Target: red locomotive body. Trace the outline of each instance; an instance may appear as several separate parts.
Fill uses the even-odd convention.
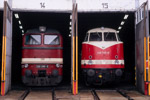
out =
[[[94,84],[101,85],[104,83],[112,81],[121,77],[123,73],[124,65],[123,42],[120,41],[117,33],[116,30],[109,28],[96,28],[88,31],[84,41],[82,44],[82,54],[81,63],[81,67],[83,70],[84,75],[85,79],[87,85]]]
[[[25,33],[23,37],[22,50],[22,80],[25,85],[30,86],[50,86],[59,84],[62,80],[62,76],[63,58],[63,41],[62,37],[59,32],[55,30],[51,30],[47,29],[47,31],[45,27],[40,27],[38,31],[38,29],[29,30]]]

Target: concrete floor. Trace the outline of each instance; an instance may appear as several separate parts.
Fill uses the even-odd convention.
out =
[[[29,93],[24,100],[54,100],[52,99],[57,100],[94,100],[94,98],[91,91],[89,90],[85,90],[79,91],[78,95],[72,95],[71,91],[69,90],[55,90],[54,95],[54,99],[52,96],[52,91],[46,90],[39,91],[39,90],[37,91],[30,91]],[[128,100],[127,98],[123,96],[119,93],[114,90],[96,90],[96,92],[97,94],[100,99],[101,100]],[[23,95],[22,94],[26,91],[21,91],[14,90],[10,91],[10,92],[5,95],[7,96],[0,96],[0,100],[18,100],[19,97]],[[125,91],[124,89],[124,92],[134,100],[150,100],[150,96],[146,96],[136,91]]]
[[[25,99],[26,100],[52,100],[52,92],[50,91],[31,91]]]
[[[66,91],[62,90],[60,91],[55,91],[55,99],[58,100],[94,100],[93,95],[92,96],[91,91],[79,91],[78,95],[71,95],[73,94],[69,91],[65,90]]]
[[[150,96],[146,96],[136,91],[125,91],[127,95],[131,97],[132,99],[137,100],[150,100]]]
[[[9,92],[4,96],[0,96],[0,100],[18,100],[18,98],[26,91],[19,91],[13,90]]]
[[[128,99],[122,96],[122,95],[115,91],[96,91],[98,96],[100,97],[100,100],[128,100]]]

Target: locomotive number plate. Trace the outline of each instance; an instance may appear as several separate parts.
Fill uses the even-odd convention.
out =
[[[48,65],[36,65],[36,68],[48,68]]]

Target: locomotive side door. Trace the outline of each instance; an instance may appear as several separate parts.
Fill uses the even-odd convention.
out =
[[[2,64],[1,79],[1,95],[3,96],[10,90],[11,86],[11,63],[12,47],[12,12],[10,8],[9,1],[9,0],[7,1],[9,2],[5,1],[4,2],[4,10],[3,14],[4,12],[3,17],[3,35],[2,39],[3,37],[2,42]]]
[[[149,23],[148,6],[148,2],[143,3],[140,7],[139,7],[135,13],[136,18],[135,23],[135,57],[136,73],[136,85],[139,91],[147,95],[149,90],[149,94],[150,94],[150,86],[149,82],[150,80],[150,76],[149,59]],[[148,88],[149,86],[149,89]]]

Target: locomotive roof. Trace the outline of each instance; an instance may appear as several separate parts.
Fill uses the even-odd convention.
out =
[[[95,32],[116,32],[116,30],[111,28],[94,28],[89,30],[88,29],[88,33]]]
[[[60,32],[56,30],[52,29],[46,29],[46,31],[44,32],[39,31],[39,29],[30,29],[25,32],[27,33],[55,33],[59,34]]]

